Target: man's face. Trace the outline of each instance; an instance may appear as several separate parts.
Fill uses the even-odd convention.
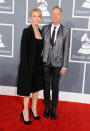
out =
[[[62,20],[62,11],[61,13],[60,9],[56,8],[54,9],[53,10],[51,14],[52,22],[53,23],[60,24],[61,18]]]

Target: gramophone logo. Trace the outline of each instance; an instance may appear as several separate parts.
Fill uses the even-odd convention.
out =
[[[0,0],[0,3],[6,3],[5,0]]]
[[[87,33],[86,33],[82,36],[81,40],[82,44],[82,46],[78,51],[78,53],[86,54],[90,54],[90,40],[87,35]]]
[[[37,0],[38,7],[42,12],[42,16],[50,16],[50,14],[48,10],[47,11],[48,6],[48,2],[47,4],[46,0]]]
[[[73,0],[73,6],[72,17],[79,18],[89,18],[90,16],[90,0]]]
[[[0,48],[5,47],[4,43],[2,41],[2,35],[0,33]]]
[[[82,7],[85,8],[90,8],[90,0],[87,0],[83,2]]]
[[[0,23],[0,57],[13,57],[14,53],[13,54],[14,50],[14,25],[12,24],[8,24]]]

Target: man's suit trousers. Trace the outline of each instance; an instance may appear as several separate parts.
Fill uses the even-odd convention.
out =
[[[45,104],[50,105],[50,86],[52,89],[52,107],[57,107],[58,100],[59,88],[60,73],[61,68],[59,67],[54,67],[50,64],[48,65],[44,65],[44,100]]]

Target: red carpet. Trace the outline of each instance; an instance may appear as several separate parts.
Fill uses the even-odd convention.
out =
[[[19,97],[10,96],[6,96],[0,95],[0,131],[90,131],[90,105],[88,104],[84,104],[68,102],[64,102],[60,101],[58,105],[57,114],[58,112],[58,119],[56,120],[52,120],[49,118],[44,118],[43,116],[44,108],[44,104],[43,100],[38,100],[38,113],[41,117],[42,118],[38,121],[33,120],[31,117],[32,125],[24,125],[22,121],[20,121],[20,114],[22,110],[23,106],[22,104],[23,98]]]

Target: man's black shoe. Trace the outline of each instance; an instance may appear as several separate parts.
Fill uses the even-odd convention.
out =
[[[56,120],[57,118],[56,108],[52,108],[51,117],[52,120]]]
[[[46,105],[44,113],[43,117],[44,116],[45,117],[49,117],[50,111],[50,106],[48,105]]]

